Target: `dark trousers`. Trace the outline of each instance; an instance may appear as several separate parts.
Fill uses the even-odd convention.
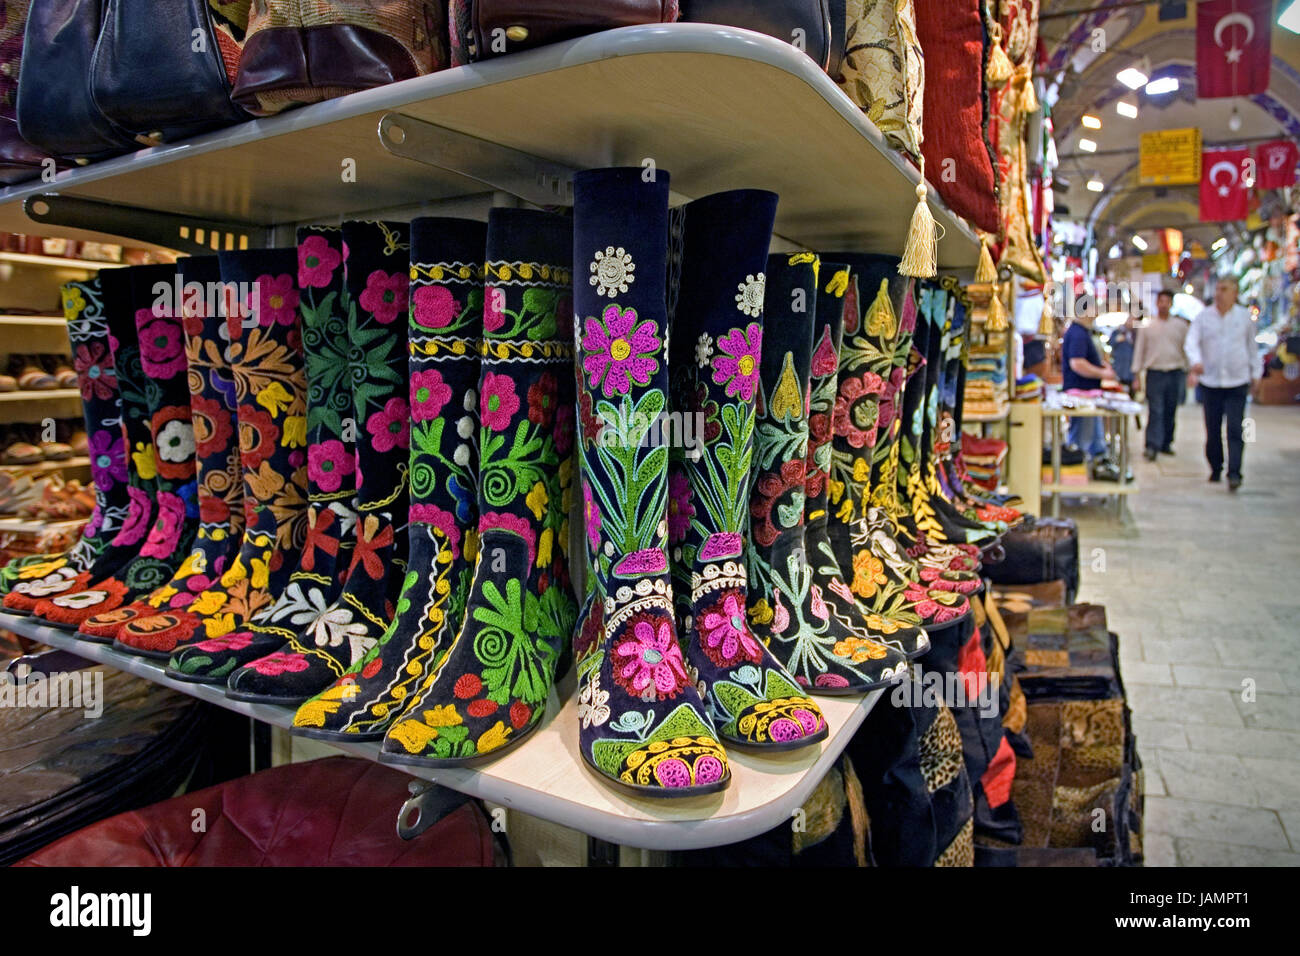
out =
[[[1182,370],[1161,371],[1152,369],[1146,372],[1146,390],[1149,409],[1149,416],[1145,436],[1145,446],[1154,452],[1170,448],[1173,442],[1176,416],[1180,396],[1184,390],[1185,374]]]
[[[1216,388],[1203,386],[1204,400],[1204,415],[1207,434],[1205,452],[1212,474],[1220,475],[1223,465],[1222,431],[1225,417],[1228,446],[1228,479],[1240,478],[1243,449],[1242,426],[1249,385],[1228,388]]]

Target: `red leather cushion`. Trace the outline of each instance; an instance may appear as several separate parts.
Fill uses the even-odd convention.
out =
[[[346,757],[332,757],[305,763],[281,766],[104,820],[63,838],[14,865],[25,866],[493,866],[494,848],[490,825],[477,804],[467,802],[410,843],[397,837],[395,826],[399,809],[408,796],[409,776],[368,761]]]

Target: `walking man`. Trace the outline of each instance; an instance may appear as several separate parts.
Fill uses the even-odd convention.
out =
[[[1237,303],[1238,280],[1226,276],[1217,281],[1213,303],[1195,317],[1186,339],[1186,352],[1192,374],[1203,388],[1206,435],[1206,456],[1211,472],[1209,481],[1219,482],[1224,463],[1222,435],[1225,417],[1228,445],[1228,480],[1230,492],[1240,488],[1243,447],[1242,426],[1248,392],[1262,376],[1255,338],[1255,324],[1249,312]]]
[[[1173,293],[1163,289],[1156,297],[1156,312],[1138,336],[1133,358],[1133,374],[1142,379],[1149,410],[1145,439],[1144,458],[1153,462],[1159,453],[1171,455],[1177,409],[1184,389],[1187,364],[1185,349],[1188,326],[1184,320],[1170,315]]]
[[[1102,378],[1114,376],[1114,369],[1102,359],[1092,336],[1093,315],[1086,310],[1073,317],[1063,336],[1061,348],[1062,378],[1062,390],[1092,391],[1101,389]],[[1067,436],[1068,442],[1079,449],[1093,463],[1107,452],[1102,418],[1094,416],[1077,416],[1071,416]]]

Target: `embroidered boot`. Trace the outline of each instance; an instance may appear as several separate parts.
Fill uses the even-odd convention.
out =
[[[115,536],[90,566],[80,572],[66,565],[47,571],[39,566],[23,574],[3,600],[5,611],[30,614],[39,603],[55,596],[74,594],[119,572],[137,556],[154,519],[155,473],[143,474],[132,451],[137,448],[152,448],[149,407],[145,397],[145,378],[141,365],[133,305],[131,269],[105,270],[99,276],[103,310],[108,328],[108,340],[120,401],[121,432],[114,433],[110,425],[101,446],[114,461],[121,455],[125,462],[121,469],[110,463],[110,472],[126,483],[127,507]],[[121,448],[113,439],[121,437]]]
[[[687,670],[725,743],[772,752],[807,746],[827,736],[827,724],[818,707],[751,632],[746,618],[747,584],[744,545],[763,330],[764,273],[777,201],[776,193],[738,189],[691,202],[684,211],[680,285],[670,323],[672,408],[683,424],[701,422],[704,434],[693,434],[689,451],[684,446],[685,427],[670,445],[668,532],[673,551],[672,568]]]
[[[828,534],[829,491],[833,430],[840,358],[846,310],[849,306],[856,310],[856,297],[850,294],[850,268],[844,264],[822,262],[818,283],[812,353],[808,451],[806,459],[805,544],[813,569],[813,583],[820,587],[830,611],[855,632],[895,649],[911,660],[925,653],[930,646],[926,630],[863,608],[842,576]]]
[[[145,395],[151,417],[149,424],[150,442],[137,445],[132,453],[142,474],[155,477],[154,520],[138,556],[115,573],[77,593],[52,596],[35,607],[33,614],[58,625],[75,627],[96,614],[128,604],[168,582],[186,556],[197,532],[198,516],[195,480],[195,456],[183,331],[180,318],[173,315],[174,309],[159,307],[156,285],[172,291],[177,273],[176,266],[144,266],[131,269],[132,300],[142,368],[146,379]]]
[[[409,558],[395,618],[372,650],[329,687],[300,706],[294,718],[293,734],[327,740],[381,739],[389,726],[437,673],[437,667],[461,627],[477,554],[478,417],[477,406],[484,307],[485,224],[468,219],[418,218],[411,223],[409,350],[411,429],[410,461]]]
[[[113,641],[124,626],[163,611],[185,608],[220,578],[234,560],[243,536],[243,489],[235,430],[234,382],[224,332],[225,320],[218,308],[205,309],[206,289],[219,289],[220,269],[218,256],[185,258],[179,266],[177,289],[182,290],[181,300],[194,438],[199,525],[194,547],[170,581],[137,602],[92,616],[80,625],[81,635],[93,640]]]
[[[808,560],[805,539],[805,475],[809,430],[807,405],[812,361],[814,324],[809,314],[816,309],[819,261],[815,254],[774,254],[768,259],[767,292],[769,333],[762,353],[760,395],[752,490],[749,501],[751,524],[747,555],[750,590],[749,616],[754,631],[802,686],[816,693],[835,695],[856,694],[897,682],[908,672],[904,655],[852,627],[834,614]]]
[[[338,585],[341,525],[351,530],[352,512],[343,499],[350,497],[356,458],[342,440],[351,403],[351,385],[346,364],[346,296],[339,229],[300,229],[298,248],[237,257],[222,255],[222,272],[227,282],[255,281],[262,302],[259,313],[246,320],[254,327],[238,330],[232,350],[239,405],[238,416],[248,524],[239,560],[206,601],[205,613],[181,619],[181,629],[154,643],[149,652],[166,656],[175,677],[202,682],[224,682],[237,661],[230,660],[254,642],[248,628],[279,606],[304,573]]]
[[[905,351],[916,320],[910,280],[898,275],[896,257],[836,253],[836,260],[850,263],[850,294],[871,301],[861,316],[854,305],[846,314],[836,398],[830,493],[829,535],[833,551],[854,595],[865,609],[900,624],[929,627],[969,615],[969,603],[959,592],[926,586],[889,526],[870,521],[878,517],[886,495],[870,480],[877,463],[885,474],[889,462],[896,462],[899,444],[891,439],[882,443],[879,428],[882,417],[894,418],[894,411],[882,401],[890,384],[902,385],[904,373],[897,360]]]
[[[232,373],[243,489],[244,529],[238,552],[225,574],[184,608],[133,621],[119,630],[117,648],[166,660],[178,645],[195,641],[227,641],[235,629],[270,605],[287,580],[305,536],[305,386],[297,312],[299,295],[294,282],[294,249],[220,253],[220,267],[225,294],[225,332]]]
[[[226,692],[234,699],[296,706],[338,679],[376,645],[390,623],[405,572],[407,552],[407,459],[409,455],[410,411],[407,402],[407,336],[409,249],[409,227],[404,223],[344,222],[345,275],[349,299],[349,363],[357,437],[356,539],[343,588],[335,600],[321,612],[309,602],[287,608],[291,624],[296,617],[316,614],[306,623],[291,627],[274,614],[251,629],[257,637],[240,655],[242,666],[231,672]],[[265,642],[267,650],[251,659],[254,649]]]
[[[563,645],[573,631],[576,609],[570,588],[553,573],[557,554],[567,543],[567,487],[573,473],[571,456],[561,458],[558,448],[572,445],[571,438],[557,440],[557,406],[573,360],[571,342],[572,228],[568,219],[539,211],[493,208],[488,221],[484,330],[479,388],[478,554],[463,623],[436,674],[387,732],[380,762],[403,765],[458,766],[493,759],[523,740],[542,723]]]
[[[574,637],[579,689],[579,750],[585,764],[611,786],[637,795],[655,797],[691,796],[719,791],[731,782],[727,758],[705,706],[687,672],[677,634],[667,551],[668,450],[662,443],[661,417],[667,410],[666,287],[669,235],[669,175],[661,169],[653,182],[643,182],[640,167],[583,171],[575,177],[574,253],[580,272],[575,288],[578,395],[581,424],[580,458],[587,544],[591,561],[588,599]]]
[[[63,576],[88,571],[108,549],[129,511],[125,444],[121,432],[121,395],[114,367],[107,317],[99,277],[83,282],[67,283],[62,289],[62,300],[83,407],[95,501],[94,509],[82,532],[82,537],[68,552],[25,556],[11,561],[0,572],[0,595],[8,594],[19,582],[27,589],[31,582],[55,575]],[[44,596],[28,590],[19,591],[33,597]]]

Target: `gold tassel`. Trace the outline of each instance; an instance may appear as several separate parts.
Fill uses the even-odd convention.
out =
[[[1022,112],[1029,114],[1037,112],[1039,107],[1030,67],[1023,67],[1023,88],[1020,106]]]
[[[997,271],[992,261],[989,246],[989,240],[987,236],[981,236],[981,249],[977,266],[974,276],[974,281],[981,284],[995,282],[997,278]]]
[[[988,307],[984,327],[987,333],[1005,332],[1009,326],[1007,315],[1000,297],[1000,291],[998,285],[994,283],[993,292]]]
[[[990,27],[990,52],[986,69],[986,79],[990,87],[996,89],[1003,87],[1013,77],[1014,67],[1002,46],[1002,32],[1000,24],[995,22]]]
[[[920,181],[916,187],[917,203],[911,221],[903,255],[897,271],[902,275],[929,278],[937,275],[937,225],[928,206],[924,157],[920,164]]]
[[[1044,336],[1053,336],[1055,333],[1055,324],[1054,317],[1050,302],[1050,297],[1045,294],[1044,299],[1044,304],[1038,334]]]

